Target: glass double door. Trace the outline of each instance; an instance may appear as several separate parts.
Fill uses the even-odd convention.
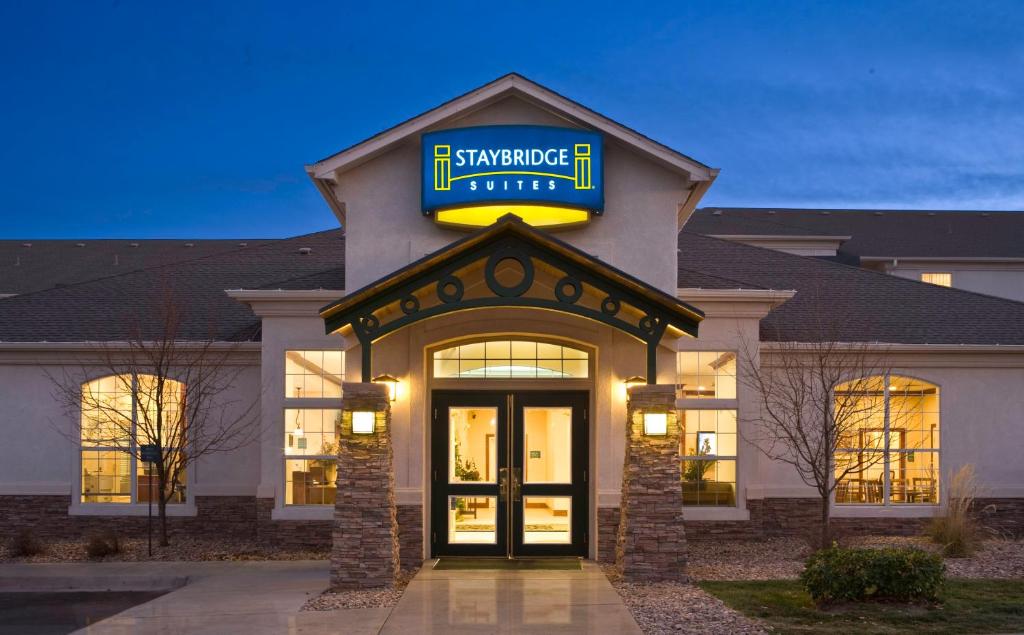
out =
[[[588,480],[587,392],[535,391],[505,392],[435,391],[433,397],[431,470],[432,486],[432,555],[527,556],[587,555]]]

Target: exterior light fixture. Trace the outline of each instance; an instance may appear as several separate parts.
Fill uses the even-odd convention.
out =
[[[624,383],[627,390],[635,386],[642,385],[646,385],[647,381],[646,378],[636,375],[634,375],[624,380],[623,384]]]
[[[373,434],[375,430],[375,412],[371,411],[354,411],[352,414],[352,434]]]
[[[644,436],[665,436],[667,433],[667,413],[644,412],[643,416],[644,430]]]
[[[389,401],[393,402],[396,401],[397,395],[397,388],[399,383],[399,379],[389,374],[385,373],[372,379],[372,382],[385,384],[388,388]]]

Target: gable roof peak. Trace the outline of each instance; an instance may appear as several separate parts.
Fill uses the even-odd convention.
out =
[[[333,179],[336,175],[375,157],[410,137],[439,126],[512,95],[518,96],[572,123],[598,131],[637,150],[669,168],[686,174],[691,182],[712,181],[719,171],[657,142],[538,83],[516,72],[510,72],[457,97],[312,164],[306,166],[306,171],[315,183]]]

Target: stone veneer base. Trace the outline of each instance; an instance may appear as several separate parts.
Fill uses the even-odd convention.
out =
[[[273,499],[238,496],[203,496],[196,499],[197,515],[193,517],[173,517],[169,519],[171,535],[205,538],[257,539],[265,543],[296,549],[327,550],[330,546],[332,521],[272,520]],[[70,497],[66,495],[0,495],[0,540],[5,540],[22,529],[30,529],[43,539],[60,540],[77,540],[94,531],[112,529],[127,537],[145,537],[147,518],[135,516],[68,516]],[[812,499],[774,499],[748,500],[751,517],[749,521],[684,521],[688,540],[735,540],[782,536],[803,537],[816,528],[817,502]],[[983,523],[1004,535],[1024,538],[1024,498],[986,498],[976,502]],[[402,567],[416,566],[423,558],[421,505],[398,505],[399,538]],[[928,519],[838,518],[834,521],[842,532],[853,534],[914,535],[923,529]],[[598,511],[598,557],[600,562],[614,562],[616,536],[620,513],[619,507],[600,507]]]
[[[675,408],[675,387],[670,385],[644,385],[630,388],[625,429],[626,439],[621,496],[620,518],[617,533],[615,560],[616,566],[626,580],[649,581],[686,581],[686,532],[682,520],[681,466],[678,457],[682,430]],[[666,428],[662,434],[646,435],[644,417],[646,413],[659,413],[664,416]]]
[[[400,554],[391,433],[391,415],[387,389],[383,384],[345,382],[343,386],[342,411],[338,427],[337,482],[331,556],[331,586],[338,589],[360,589],[393,586],[398,578],[400,563]],[[354,413],[362,411],[373,413],[374,429],[369,433],[358,433],[353,430]]]

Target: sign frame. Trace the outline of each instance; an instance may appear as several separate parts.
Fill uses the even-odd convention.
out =
[[[590,214],[601,215],[604,210],[604,141],[602,133],[587,129],[539,125],[486,125],[431,131],[421,136],[421,211],[425,217],[439,211],[462,208],[500,206],[537,206],[584,210]]]

